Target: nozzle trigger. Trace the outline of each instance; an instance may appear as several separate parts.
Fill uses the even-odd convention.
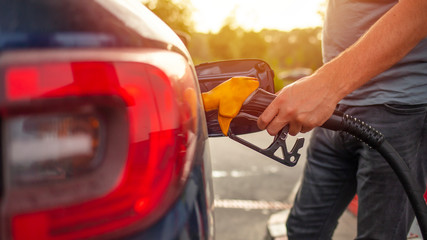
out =
[[[275,137],[273,142],[270,146],[265,149],[263,149],[243,139],[232,133],[231,129],[229,130],[228,135],[230,138],[268,157],[284,165],[292,167],[296,165],[301,155],[298,151],[303,147],[304,142],[304,138],[298,138],[295,143],[290,152],[287,151],[286,140],[289,129],[286,125]],[[283,155],[283,159],[275,155],[275,153],[279,147],[282,149]]]

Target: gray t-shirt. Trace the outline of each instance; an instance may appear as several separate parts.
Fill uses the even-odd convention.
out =
[[[427,103],[427,38],[425,38],[404,58],[388,70],[380,74],[355,91],[351,93],[340,102],[347,105],[358,106],[381,104],[387,103],[392,104],[423,104]],[[361,36],[367,31],[370,26],[374,23],[386,12],[398,2],[397,0],[329,0],[324,29],[323,30],[323,58],[324,62],[329,61],[355,42]]]

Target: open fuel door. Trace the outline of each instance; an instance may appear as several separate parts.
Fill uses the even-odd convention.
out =
[[[205,63],[195,66],[199,82],[201,93],[207,92],[233,77],[250,77],[258,79],[259,83],[259,90],[255,91],[263,90],[267,94],[274,94],[274,73],[270,66],[264,61],[257,59],[241,59],[237,60],[230,60]],[[262,113],[266,106],[257,107],[258,103],[254,103],[248,104],[245,102],[238,116],[234,118],[230,125],[230,127],[234,134],[243,134],[256,132],[261,130],[257,127],[256,118]],[[218,122],[218,111],[216,110],[206,112],[206,115],[208,131],[210,137],[224,136]]]

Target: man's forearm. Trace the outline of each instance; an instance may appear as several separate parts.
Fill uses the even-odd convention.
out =
[[[338,100],[342,98],[368,81],[372,78],[391,67],[401,59],[419,43],[423,38],[427,36],[427,0],[402,0],[391,9],[381,18],[353,45],[337,57],[319,69],[318,73],[331,80],[331,86],[335,86]]]

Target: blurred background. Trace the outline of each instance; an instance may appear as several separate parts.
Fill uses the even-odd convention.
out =
[[[325,0],[265,0],[261,1],[249,0],[143,0],[142,2],[181,36],[186,43],[195,64],[219,60],[246,58],[257,58],[265,60],[272,67],[276,74],[275,84],[276,90],[280,90],[283,86],[317,69],[322,64],[321,49],[321,26],[324,18]]]

